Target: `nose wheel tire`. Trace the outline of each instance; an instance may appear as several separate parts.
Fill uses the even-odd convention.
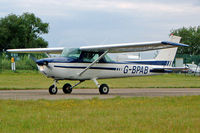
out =
[[[108,94],[109,90],[109,89],[108,85],[104,84],[102,84],[101,86],[100,84],[99,90],[100,94]]]
[[[72,86],[68,83],[67,83],[62,87],[64,88],[62,88],[64,93],[66,94],[70,94],[72,91]]]
[[[58,90],[56,86],[55,88],[55,85],[51,85],[49,88],[49,92],[51,95],[55,95],[56,94]]]

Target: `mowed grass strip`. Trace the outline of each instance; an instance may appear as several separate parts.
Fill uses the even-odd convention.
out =
[[[121,132],[153,132],[151,133],[159,132],[174,132],[185,133],[200,132],[200,96],[187,96],[183,97],[166,97],[146,98],[142,97],[138,98],[121,98],[117,97],[113,99],[100,100],[96,98],[89,100],[65,100],[49,101],[45,100],[31,101],[0,100],[0,132],[14,132],[18,133],[29,132],[85,132],[90,133],[114,132],[112,133]]]
[[[105,83],[107,84],[112,88],[200,88],[200,77],[198,76],[179,74],[167,74],[163,75],[149,76],[138,77],[120,78],[111,79],[97,80],[101,83]],[[4,72],[0,73],[0,89],[48,89],[50,85],[54,84],[53,83],[53,79],[47,78],[43,75],[36,71],[28,71],[26,72],[19,72],[15,73],[11,72]],[[97,88],[93,81],[86,81],[75,88]],[[58,88],[62,88],[62,86],[66,83],[74,84],[78,82],[79,81],[68,81],[64,80],[66,81],[59,81]]]

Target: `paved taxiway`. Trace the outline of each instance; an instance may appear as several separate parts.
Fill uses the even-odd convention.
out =
[[[138,97],[145,96],[149,97],[166,96],[177,96],[196,95],[200,95],[200,87],[199,89],[197,88],[169,88],[151,89],[147,88],[149,89],[110,89],[110,93],[107,95],[100,95],[98,91],[98,89],[74,89],[72,93],[70,94],[63,94],[62,90],[59,90],[57,94],[55,95],[50,95],[48,92],[48,90],[1,90],[0,93],[0,99],[11,99],[26,100],[31,99],[35,100],[40,99],[46,99],[50,100],[59,99],[90,99],[96,97],[101,98],[99,99],[112,98],[117,96],[124,97]]]

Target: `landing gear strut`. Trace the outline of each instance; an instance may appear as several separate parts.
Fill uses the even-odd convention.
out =
[[[108,94],[109,92],[109,88],[107,84],[101,84],[100,86],[96,79],[93,79],[93,80],[99,89],[99,93],[102,94]]]

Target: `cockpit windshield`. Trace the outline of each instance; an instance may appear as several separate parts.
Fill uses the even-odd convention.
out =
[[[65,48],[62,53],[61,56],[63,57],[67,57],[75,59],[77,59],[79,63],[80,62],[90,63],[92,62],[99,58],[101,54],[104,54],[102,53],[96,52],[82,51],[78,48]],[[100,63],[113,62],[108,55],[105,55],[103,58],[98,61]]]
[[[79,59],[81,52],[79,48],[64,48],[64,49],[61,55],[63,57],[68,57],[76,59]]]

